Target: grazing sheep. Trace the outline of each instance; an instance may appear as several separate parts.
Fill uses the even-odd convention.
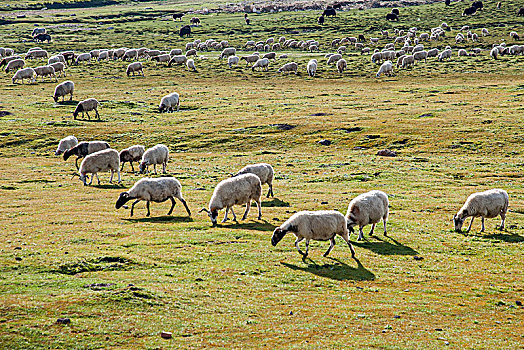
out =
[[[31,35],[33,37],[39,34],[43,34],[47,33],[46,28],[42,27],[36,27],[38,28],[34,28]]]
[[[12,79],[12,83],[15,84],[16,80],[22,80],[22,84],[23,83],[23,79],[29,79],[33,84],[36,80],[36,73],[34,69],[32,68],[22,68],[24,69],[20,69],[13,75]]]
[[[369,235],[373,235],[374,229],[377,223],[382,219],[384,226],[384,235],[387,235],[386,225],[389,211],[388,206],[389,204],[387,195],[381,191],[374,190],[360,195],[353,199],[349,204],[346,216],[348,228],[351,233],[353,233],[353,226],[359,225],[359,236],[357,240],[363,240],[363,227],[371,223],[372,225]]]
[[[441,52],[438,56],[438,61],[441,62],[446,58],[450,59],[452,57],[452,53],[451,49],[445,49],[445,50]]]
[[[143,178],[136,182],[134,186],[129,190],[120,194],[115,206],[116,210],[132,199],[136,199],[131,206],[130,216],[133,217],[134,206],[142,200],[146,201],[147,215],[145,216],[150,217],[150,203],[151,201],[159,203],[170,199],[172,203],[171,207],[167,215],[171,215],[176,203],[175,198],[179,199],[184,206],[189,216],[191,216],[191,213],[181,192],[182,187],[179,181],[173,177],[163,177],[159,178]]]
[[[135,72],[137,72],[141,73],[142,76],[144,76],[143,70],[143,66],[141,62],[133,62],[127,66],[126,72],[127,76],[130,76],[131,72],[135,77]]]
[[[67,94],[70,94],[70,102],[73,98],[74,88],[74,83],[71,81],[64,81],[56,86],[55,89],[54,93],[53,98],[55,102],[58,102],[59,98],[62,97],[62,102],[64,102],[64,99]]]
[[[235,65],[239,63],[239,57],[237,56],[229,56],[228,59],[228,64],[229,68],[232,68],[232,65],[235,64]]]
[[[417,51],[419,52],[415,52],[413,55],[415,61],[419,61],[424,60],[426,63],[427,61],[427,51]]]
[[[197,56],[197,50],[195,49],[191,49],[187,51],[185,55],[186,57],[193,56]]]
[[[129,60],[134,60],[138,59],[138,50],[134,49],[130,49],[125,51],[123,56],[122,57],[122,61]]]
[[[342,59],[341,58],[338,62],[337,60],[337,68],[338,72],[342,74],[347,67],[347,64],[346,60]]]
[[[281,225],[274,230],[271,240],[272,245],[276,246],[281,239],[289,232],[293,232],[296,237],[295,246],[299,253],[305,257],[308,255],[310,239],[322,241],[330,240],[330,246],[323,256],[326,258],[331,251],[335,244],[335,236],[340,235],[348,245],[350,249],[353,259],[355,256],[355,251],[349,240],[349,233],[346,218],[340,212],[332,210],[327,210],[323,211],[301,211],[293,215]],[[305,253],[300,250],[298,243],[305,239],[306,241],[306,249]]]
[[[233,205],[239,205],[246,204],[246,210],[243,216],[242,220],[245,220],[249,212],[251,205],[251,201],[256,201],[258,208],[258,219],[261,220],[261,206],[260,199],[262,191],[261,181],[258,176],[249,173],[236,176],[222,181],[216,186],[209,203],[209,209],[203,208],[200,212],[205,211],[211,219],[213,225],[216,225],[219,210],[226,208],[225,216],[221,223],[226,222],[229,209],[233,215],[233,220],[236,221],[236,216],[233,210]]]
[[[439,53],[439,50],[436,48],[434,48],[427,51],[427,55],[428,59],[430,57],[437,57]]]
[[[279,68],[277,72],[279,73],[288,72],[294,72],[295,74],[295,76],[298,72],[298,64],[295,62],[285,63],[282,67]]]
[[[195,63],[193,59],[189,59],[186,63],[186,65],[189,71],[194,70],[192,71],[197,72],[195,65]]]
[[[458,57],[464,56],[468,56],[468,54],[466,50],[464,49],[459,49],[457,53]]]
[[[17,70],[23,68],[25,65],[25,61],[22,59],[15,59],[8,62],[5,69],[5,72],[8,73],[13,70]]]
[[[380,63],[382,60],[382,52],[375,52],[371,55],[371,59],[370,57],[372,63]]]
[[[41,76],[43,82],[44,77],[51,76],[55,78],[55,81],[58,81],[56,76],[54,68],[51,66],[47,65],[45,66],[41,66],[34,68],[38,79],[38,76]]]
[[[69,149],[74,147],[78,144],[78,140],[75,136],[71,135],[60,140],[57,148],[55,152],[55,155],[59,155],[63,153]]]
[[[151,164],[154,168],[154,173],[156,174],[156,164],[162,164],[163,168],[163,173],[166,173],[166,168],[169,156],[169,148],[162,144],[158,144],[153,147],[146,150],[143,155],[141,160],[139,166],[140,173],[145,173],[148,169]]]
[[[79,65],[80,62],[87,62],[91,61],[91,54],[89,53],[83,53],[79,55],[78,56],[75,61],[75,65]]]
[[[181,49],[172,49],[169,54],[171,56],[177,55],[181,55],[183,54],[183,50]]]
[[[330,63],[335,63],[339,60],[342,59],[342,55],[340,54],[334,54],[330,56],[327,61],[327,65],[332,64]]]
[[[410,66],[414,67],[415,60],[413,55],[405,55],[402,61],[402,68],[407,68]]]
[[[315,76],[318,64],[317,60],[316,59],[312,59],[308,62],[307,67],[307,71],[310,76],[313,77]]]
[[[231,56],[234,56],[236,53],[236,48],[232,47],[228,47],[230,48],[224,48],[219,57],[219,59],[220,59]]]
[[[257,62],[260,58],[258,54],[252,54],[254,55],[244,56],[239,59],[247,61],[246,62],[246,66],[248,66],[250,64]]]
[[[517,41],[521,38],[520,37],[517,32],[513,31],[511,31],[509,35],[510,37],[511,38],[512,38]]]
[[[161,55],[161,51],[159,50],[147,50],[145,53],[147,57],[153,58],[154,57]]]
[[[75,155],[78,157],[75,161],[76,168],[78,169],[78,160],[90,154],[106,149],[110,148],[109,143],[102,141],[92,141],[88,142],[81,142],[75,146],[65,151],[63,157],[65,162],[71,155]]]
[[[176,55],[178,56],[174,56],[169,60],[168,67],[171,67],[172,64],[178,64],[176,65],[185,64],[187,61],[187,56],[183,55]]]
[[[172,57],[168,54],[160,54],[162,55],[158,55],[150,58],[152,59],[150,60],[154,60],[160,63],[163,62],[170,62],[171,58]]]
[[[178,113],[180,103],[179,94],[175,92],[172,93],[167,95],[162,98],[160,103],[159,106],[159,112],[161,113],[165,111],[168,112],[173,112],[173,109],[176,105],[176,110]]]
[[[262,70],[268,71],[269,61],[269,59],[267,58],[261,58],[263,59],[258,59],[252,67],[251,66],[252,71],[255,71],[255,68],[259,67]]]
[[[80,112],[82,112],[82,118],[84,118],[84,111],[87,115],[89,120],[90,120],[90,116],[89,116],[88,112],[94,110],[95,112],[95,118],[101,119],[98,112],[98,108],[100,104],[97,100],[93,98],[89,98],[78,103],[78,104],[73,114],[75,121],[77,117]]]
[[[379,70],[376,75],[377,79],[381,74],[384,74],[388,76],[391,76],[393,73],[393,66],[392,62],[388,60],[383,63],[379,69]]]
[[[463,206],[453,218],[456,232],[461,232],[462,226],[466,217],[472,217],[470,224],[466,232],[470,231],[473,221],[475,217],[482,217],[482,228],[480,232],[484,232],[485,228],[484,223],[484,218],[493,218],[500,215],[502,222],[501,220],[500,230],[504,229],[505,220],[508,207],[509,199],[507,192],[500,189],[494,189],[486,191],[474,193],[469,196]]]
[[[91,185],[94,177],[96,176],[99,185],[100,185],[100,181],[97,173],[103,171],[111,171],[110,181],[108,182],[112,183],[113,175],[116,171],[118,175],[118,183],[121,183],[120,169],[119,162],[119,156],[117,151],[113,149],[107,149],[99,151],[95,152],[86,156],[82,162],[79,169],[80,179],[84,184],[85,187],[87,185],[88,173],[92,174],[91,179],[88,185]]]
[[[498,57],[499,52],[498,47],[494,47],[490,52],[490,56],[494,59],[496,60]]]
[[[264,59],[264,58],[276,60],[276,52],[270,52],[265,54],[264,54],[262,58]]]
[[[122,172],[125,162],[129,162],[131,166],[132,170],[133,173],[134,171],[133,162],[140,162],[142,158],[145,151],[145,147],[141,145],[136,145],[132,146],[122,150],[119,154],[120,161],[121,165],[121,169],[120,169]]]
[[[267,198],[274,197],[273,192],[273,188],[272,184],[274,176],[274,172],[273,168],[270,164],[264,163],[260,163],[258,164],[248,165],[243,168],[237,172],[236,176],[249,173],[257,175],[261,181],[261,185],[267,184],[269,185],[269,189],[267,194]]]
[[[48,65],[53,64],[51,63],[61,62],[65,64],[66,62],[65,57],[63,55],[59,54],[58,55],[52,56],[48,59]]]
[[[92,58],[98,58],[100,54],[100,50],[99,49],[95,49],[93,50],[92,50],[88,53],[90,53]]]
[[[49,65],[55,70],[55,74],[57,75],[66,77],[65,68],[65,64],[62,62],[56,62]]]
[[[25,57],[25,59],[31,59],[44,58],[48,58],[48,52],[45,50],[39,49],[35,49],[37,50],[28,51]]]
[[[1,61],[0,62],[0,67],[6,66],[10,61],[18,59],[21,59],[21,57],[17,55],[13,55],[11,56],[3,57]]]
[[[61,54],[65,59],[67,64],[68,63],[72,65],[75,59],[75,55],[73,51],[62,51],[64,52],[60,52],[60,56]],[[70,60],[70,63],[69,62]]]

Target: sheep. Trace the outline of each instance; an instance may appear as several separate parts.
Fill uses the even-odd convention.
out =
[[[332,64],[330,63],[335,63],[339,60],[342,59],[342,55],[340,54],[334,54],[330,56],[327,61],[327,65]]]
[[[104,150],[98,151],[91,154],[87,155],[81,163],[79,170],[80,179],[84,184],[85,187],[87,185],[88,173],[92,174],[89,185],[91,185],[94,177],[97,176],[98,185],[100,185],[100,181],[97,173],[103,171],[111,171],[110,183],[112,183],[114,172],[117,172],[118,176],[118,183],[121,183],[119,160],[119,156],[117,151],[113,149],[106,149]]]
[[[269,164],[265,163],[260,163],[258,164],[248,165],[243,168],[234,175],[232,176],[236,176],[249,173],[257,175],[261,181],[261,185],[268,184],[269,188],[266,198],[274,197],[273,191],[273,187],[272,183],[274,178],[274,171],[273,167]]]
[[[92,58],[98,58],[100,54],[100,50],[99,49],[96,49],[92,50],[89,52]]]
[[[372,54],[370,59],[372,63],[380,63],[382,60],[382,53],[380,52],[376,52]]]
[[[154,169],[154,173],[156,174],[156,164],[162,164],[163,168],[163,173],[166,174],[166,168],[169,156],[169,151],[168,147],[162,144],[158,144],[153,147],[146,150],[143,155],[139,165],[139,170],[141,174],[145,173],[150,165],[153,165]]]
[[[66,63],[65,58],[63,55],[59,54],[58,55],[52,56],[48,59],[48,65],[53,64],[51,63],[61,62],[65,64]]]
[[[513,38],[515,40],[519,40],[520,38],[517,32],[513,31],[512,30],[509,34],[510,38]]]
[[[25,61],[22,59],[15,59],[8,62],[5,69],[5,72],[8,73],[13,70],[17,70],[23,68],[25,65]]]
[[[144,75],[142,62],[133,62],[127,66],[126,73],[128,77],[132,73],[134,77],[135,73],[136,72],[140,72],[143,77]]]
[[[452,53],[451,49],[445,49],[445,50],[441,52],[438,56],[438,61],[441,62],[446,58],[451,58],[452,54]]]
[[[372,225],[369,235],[373,235],[374,229],[377,223],[382,219],[384,226],[384,235],[387,236],[387,231],[386,226],[388,215],[388,207],[389,203],[387,194],[381,191],[375,190],[361,194],[353,199],[349,204],[346,215],[348,230],[353,234],[353,226],[359,225],[359,236],[357,240],[363,240],[363,227],[371,223]]]
[[[252,71],[255,71],[255,68],[260,67],[263,71],[265,67],[265,70],[268,71],[269,59],[267,58],[261,58],[263,59],[258,59],[252,67],[251,66]]]
[[[197,56],[197,50],[195,49],[191,49],[187,51],[185,55],[186,57],[191,56]]]
[[[403,60],[406,56],[405,54],[403,55],[402,55],[399,57],[398,57],[396,65],[397,68],[401,67]]]
[[[439,52],[440,51],[436,48],[434,48],[427,51],[427,55],[428,59],[430,57],[437,57]]]
[[[170,62],[171,58],[172,57],[168,54],[161,54],[163,55],[159,55],[152,57],[151,56],[151,60],[154,60],[160,63],[163,62]]]
[[[232,65],[235,64],[235,65],[239,63],[239,57],[237,56],[229,56],[228,59],[228,64],[229,68],[232,68]]]
[[[192,71],[197,72],[195,65],[195,63],[193,59],[189,59],[186,63],[186,65],[189,71],[194,70]]]
[[[41,66],[34,68],[38,79],[38,76],[41,76],[43,82],[44,77],[49,76],[51,76],[55,78],[55,81],[58,81],[56,76],[54,68],[51,66],[47,65],[45,66]]]
[[[25,59],[31,59],[44,58],[48,58],[48,52],[45,50],[39,49],[35,49],[37,50],[29,51],[28,51],[25,57]]]
[[[307,71],[310,76],[313,77],[315,76],[318,64],[316,59],[312,59],[308,62],[307,67]]]
[[[109,59],[110,55],[109,57],[109,51],[107,50],[105,50],[100,52],[98,57],[97,60],[98,61],[105,60]]]
[[[65,95],[70,94],[70,102],[73,98],[74,88],[74,83],[71,81],[64,81],[56,86],[55,89],[54,93],[53,98],[55,102],[58,102],[59,98],[62,97],[62,102],[64,102]]]
[[[158,50],[147,50],[145,53],[147,57],[153,58],[154,57],[161,55],[161,52]]]
[[[311,239],[322,241],[330,240],[330,246],[323,256],[327,257],[335,245],[335,236],[340,235],[348,245],[350,249],[353,258],[355,258],[355,251],[349,240],[349,232],[346,219],[340,212],[333,210],[323,210],[321,211],[301,211],[292,215],[288,220],[274,230],[271,240],[272,245],[276,246],[281,239],[289,232],[293,232],[296,237],[295,246],[299,253],[305,257],[307,257],[309,249],[309,243]],[[302,252],[298,243],[305,239],[306,241],[306,251]]]
[[[61,77],[63,74],[64,78],[66,76],[65,69],[65,64],[61,62],[56,62],[49,65],[55,70],[55,73],[57,76],[59,72]]]
[[[499,52],[498,47],[494,47],[490,52],[490,56],[494,59],[496,60],[498,56]]]
[[[226,208],[225,216],[221,223],[226,222],[229,209],[233,215],[233,220],[236,221],[236,216],[232,208],[235,205],[239,205],[246,204],[246,209],[242,219],[245,220],[249,212],[253,200],[257,203],[258,211],[258,219],[261,220],[261,205],[260,200],[262,189],[260,178],[253,174],[248,173],[229,178],[220,182],[215,188],[209,203],[209,209],[204,208],[199,212],[206,211],[211,220],[214,227],[217,223],[217,218],[219,210]]]
[[[231,56],[234,56],[236,53],[236,48],[232,47],[228,47],[230,48],[224,48],[219,57],[219,59],[220,59]]]
[[[69,149],[74,147],[78,144],[78,140],[75,136],[71,135],[60,140],[57,148],[55,152],[55,155],[59,155],[63,153]]]
[[[383,63],[379,69],[379,70],[376,75],[377,79],[381,74],[384,74],[390,76],[393,74],[393,66],[392,62],[388,60]]]
[[[139,59],[138,58],[138,50],[134,49],[130,49],[125,51],[122,57],[122,61],[129,60]]]
[[[75,61],[75,65],[79,65],[80,62],[84,62],[84,61],[88,62],[91,61],[91,54],[89,53],[83,53],[79,55],[78,56]]]
[[[171,67],[172,64],[185,64],[187,61],[187,57],[184,55],[176,55],[178,56],[173,56],[170,60],[168,64],[168,67]]]
[[[30,79],[33,84],[36,80],[35,78],[36,74],[35,70],[32,68],[22,68],[24,69],[20,69],[13,75],[12,79],[12,83],[15,84],[16,80],[22,80],[22,84],[23,83],[23,79]]]
[[[3,57],[1,61],[0,62],[0,67],[6,66],[10,61],[18,59],[21,59],[21,56],[16,55],[12,55],[12,56]]]
[[[136,182],[130,190],[120,193],[119,197],[114,208],[118,209],[130,200],[132,199],[136,199],[131,206],[130,216],[132,217],[135,204],[136,204],[142,200],[146,201],[147,215],[145,216],[150,217],[150,203],[151,201],[159,203],[170,199],[172,204],[170,209],[167,215],[171,215],[176,203],[175,198],[179,199],[184,206],[189,216],[191,216],[191,212],[181,192],[182,187],[179,181],[173,177],[163,177],[159,178],[143,178]]]
[[[466,50],[464,49],[459,49],[457,53],[457,54],[459,57],[464,56],[468,56],[468,54]]]
[[[75,155],[78,157],[75,161],[76,168],[78,169],[78,160],[92,153],[102,150],[110,148],[109,143],[102,141],[92,141],[88,142],[80,142],[75,146],[67,150],[63,154],[63,158],[65,162],[71,155]]]
[[[402,61],[402,68],[406,68],[410,66],[414,66],[414,64],[415,60],[413,55],[405,55]]]
[[[427,62],[427,51],[418,51],[413,54],[414,60],[416,61],[425,60],[423,61]]]
[[[133,162],[140,162],[142,158],[145,151],[145,147],[141,145],[135,145],[124,149],[119,153],[119,157],[121,165],[121,169],[120,169],[122,172],[125,162],[129,162],[131,166],[132,170],[133,173],[134,171]]]
[[[484,218],[493,218],[499,215],[501,216],[501,221],[500,230],[504,229],[505,220],[509,202],[509,198],[507,192],[501,189],[486,190],[488,191],[474,193],[469,196],[463,206],[453,218],[456,232],[461,232],[462,226],[466,217],[473,217],[466,232],[467,234],[470,230],[475,217],[482,217],[482,227],[480,232],[484,232],[485,228],[484,223]]]
[[[179,94],[175,92],[172,93],[167,95],[162,98],[160,103],[159,106],[159,112],[161,113],[165,111],[168,112],[172,112],[174,107],[176,106],[176,110],[178,113],[180,103]]]
[[[279,73],[290,72],[294,72],[296,76],[298,68],[298,64],[295,62],[285,63],[282,67],[279,68],[277,72]]]
[[[90,120],[90,116],[89,116],[88,112],[94,110],[96,114],[95,113],[95,118],[101,119],[100,118],[97,108],[101,105],[100,104],[97,100],[93,98],[89,98],[78,103],[78,104],[73,114],[75,121],[77,117],[80,112],[82,112],[82,118],[84,118],[84,111],[87,115],[89,120]]]
[[[183,54],[183,50],[181,49],[172,49],[169,54],[171,56],[177,55],[181,55]]]
[[[346,60],[342,59],[340,59],[337,63],[337,68],[338,72],[342,74],[347,67],[347,63]]]
[[[246,62],[246,66],[247,66],[251,63],[253,63],[257,62],[260,58],[258,54],[252,54],[254,55],[244,56],[239,59],[247,61]]]
[[[264,54],[262,58],[264,59],[264,58],[276,60],[276,52],[270,52],[265,54]]]

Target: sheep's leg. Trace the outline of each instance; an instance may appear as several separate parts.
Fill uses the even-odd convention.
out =
[[[123,169],[125,162],[122,162],[121,169],[119,170],[123,171]]]
[[[163,173],[165,174],[166,173],[166,169],[167,163],[165,162],[161,165],[163,165]]]
[[[96,174],[92,174],[91,179],[89,185],[91,185],[94,178],[94,175]]]
[[[373,223],[370,231],[369,234],[371,236],[373,235],[376,224],[374,223]]]
[[[359,235],[357,239],[357,241],[359,241],[363,239],[363,226],[360,226],[359,229]]]
[[[167,215],[171,215],[172,212],[174,208],[176,203],[173,197],[169,197],[170,201],[171,199],[172,205],[168,213],[167,214]]]
[[[79,161],[80,157],[77,157],[75,161],[75,165],[78,171],[79,168],[78,163],[78,159]]]
[[[384,232],[384,236],[387,236],[387,230],[386,226],[387,222],[385,218],[383,218]]]
[[[100,117],[97,109],[95,107],[95,117],[98,119],[100,119]]]
[[[134,209],[135,204],[136,204],[142,200],[140,199],[135,200],[133,203],[132,203],[130,215],[132,218]]]
[[[297,237],[296,241],[295,242],[295,246],[298,251],[301,255],[305,256],[307,255],[303,253],[299,247],[299,242],[300,242],[305,238],[301,237]]]
[[[189,216],[191,216],[191,212],[186,202],[182,196],[181,195],[177,197],[182,203],[184,206]]]
[[[226,222],[227,221],[227,217],[230,207],[226,207],[226,210],[225,215],[222,221],[222,223]]]
[[[90,114],[89,116],[88,111],[85,111],[85,112],[87,115],[88,116],[88,120],[90,120]],[[83,117],[84,119],[84,115],[83,113]]]
[[[485,218],[483,217],[481,217],[481,219],[482,227],[480,232],[484,232],[485,228],[484,223]]]
[[[259,199],[258,201],[256,201],[258,209],[258,220],[261,220],[262,215],[261,212],[261,204]]]
[[[237,219],[237,218],[234,212],[232,207],[230,207],[230,210],[233,216],[233,221],[235,221],[236,223]]]
[[[304,255],[305,258],[308,254],[309,249],[309,245],[310,239],[306,239],[306,251]]]
[[[97,173],[93,174],[95,175],[97,179],[98,185],[100,185],[100,182],[99,177]]]
[[[350,241],[349,236],[350,236],[349,232],[344,232],[341,236],[345,241],[348,245],[349,246],[353,259],[355,256],[355,252],[353,247]]]
[[[251,205],[251,200],[249,200],[246,205],[246,209],[244,214],[242,218],[242,220],[245,220],[246,219],[250,209]]]
[[[150,201],[146,201],[147,214],[146,215],[148,218],[150,215]]]
[[[505,224],[506,213],[505,212],[501,212],[500,217],[501,215],[501,223],[500,230],[504,230]]]
[[[120,171],[117,167],[118,182],[120,184],[122,182],[121,177]]]
[[[133,164],[132,160],[130,163],[132,170],[133,174],[134,172],[134,168],[132,162]]]
[[[156,169],[156,164],[153,164],[154,168],[154,174],[156,175],[157,174]]]
[[[335,237],[332,237],[330,241],[330,245],[328,249],[324,254],[324,255],[322,256],[327,257],[329,253],[330,253],[333,248],[335,244]]]
[[[110,179],[109,183],[112,183],[114,172],[111,168],[111,172]]]
[[[466,232],[467,233],[469,233],[472,226],[472,225],[474,218],[473,216],[470,223],[470,224]]]

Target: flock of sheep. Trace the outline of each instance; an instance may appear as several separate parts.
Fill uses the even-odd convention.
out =
[[[363,240],[363,228],[367,225],[372,225],[369,235],[373,235],[376,224],[383,220],[384,235],[387,235],[387,224],[389,202],[387,194],[381,191],[374,190],[357,196],[350,202],[345,216],[336,210],[312,211],[301,211],[293,215],[274,231],[271,241],[274,247],[289,231],[296,236],[295,245],[299,253],[304,256],[308,255],[310,240],[330,241],[330,247],[323,256],[328,255],[335,244],[335,235],[341,236],[348,245],[354,258],[356,253],[349,240],[357,225],[359,229],[358,240]],[[64,154],[64,161],[73,155],[83,159],[79,168],[79,177],[85,186],[91,173],[90,186],[95,176],[99,184],[98,172],[111,171],[110,184],[116,171],[119,184],[121,181],[120,171],[124,168],[124,162],[129,162],[134,172],[132,162],[139,162],[139,173],[148,173],[148,167],[152,165],[156,175],[156,165],[162,165],[165,174],[170,151],[165,145],[159,144],[146,150],[143,145],[134,145],[119,152],[111,148],[107,142],[100,141],[80,142],[73,136],[68,136],[59,142],[55,155]],[[253,201],[257,204],[259,221],[262,217],[261,206],[262,184],[269,185],[267,197],[273,196],[274,169],[269,163],[247,165],[231,177],[220,182],[215,188],[207,208],[202,208],[199,212],[206,212],[210,218],[213,225],[217,225],[219,210],[226,209],[222,223],[227,221],[229,212],[233,215],[233,221],[237,220],[233,207],[237,205],[246,205],[242,220],[246,219]],[[146,200],[147,216],[150,216],[150,201],[157,202],[171,201],[171,207],[167,215],[171,215],[175,205],[175,197],[183,204],[190,217],[191,212],[182,194],[182,186],[175,177],[164,177],[154,178],[146,177],[137,181],[131,189],[120,194],[115,206],[117,210],[122,207],[127,208],[126,203],[133,199],[130,215],[133,216],[135,204]],[[455,229],[460,232],[466,217],[472,218],[467,231],[468,233],[475,217],[482,217],[482,233],[484,229],[484,218],[493,218],[500,215],[502,221],[499,229],[503,230],[509,202],[508,193],[500,188],[472,194],[454,217]],[[304,239],[306,244],[306,252],[300,249],[299,244]]]

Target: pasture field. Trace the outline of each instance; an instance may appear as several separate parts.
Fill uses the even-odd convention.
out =
[[[125,77],[126,61],[93,62],[67,68],[67,78],[76,82],[73,102],[53,103],[54,81],[12,85],[11,74],[0,74],[0,349],[181,349],[198,348],[371,349],[518,349],[524,347],[524,275],[522,270],[524,241],[524,135],[523,130],[524,56],[488,57],[492,43],[514,44],[508,35],[511,30],[524,34],[524,24],[516,15],[519,1],[508,1],[497,11],[494,1],[486,1],[484,11],[468,19],[460,16],[466,3],[439,4],[402,8],[399,24],[384,21],[388,9],[350,10],[318,27],[314,11],[250,15],[253,25],[243,25],[243,14],[214,14],[199,16],[203,23],[188,40],[177,37],[177,26],[165,12],[188,7],[172,2],[145,2],[69,10],[30,11],[25,18],[16,18],[16,12],[3,13],[10,23],[0,27],[0,45],[22,53],[36,44],[27,41],[35,24],[47,27],[54,41],[40,45],[50,52],[116,47],[183,48],[190,39],[226,39],[237,48],[247,41],[277,37],[320,40],[322,52],[285,51],[290,57],[271,64],[269,72],[253,72],[242,64],[230,70],[215,51],[198,53],[208,58],[196,58],[197,73],[144,60],[145,77]],[[75,134],[79,140],[105,140],[118,150],[137,143],[150,147],[161,142],[170,148],[169,174],[179,179],[192,214],[190,219],[179,201],[172,216],[166,216],[170,204],[151,203],[151,217],[145,217],[145,202],[138,204],[131,219],[128,210],[114,208],[118,195],[143,176],[124,168],[122,185],[108,184],[109,174],[100,173],[102,185],[84,187],[76,177],[73,158],[66,162],[53,154],[60,138]],[[340,238],[328,258],[321,257],[329,242],[311,242],[309,258],[302,259],[293,246],[294,237],[287,236],[274,248],[269,241],[273,230],[298,210],[336,209],[345,214],[350,199],[373,188],[383,190],[390,196],[389,236],[385,238],[378,224],[375,235],[358,242],[352,235],[357,261]],[[419,27],[421,33],[444,21],[454,28],[443,41],[424,43],[429,47],[453,46],[452,60],[439,63],[434,58],[389,77],[374,78],[378,66],[355,50],[345,55],[349,70],[341,75],[323,59],[333,38],[358,35],[379,36],[380,29]],[[263,198],[261,221],[253,208],[247,220],[211,226],[208,216],[197,211],[209,202],[214,186],[244,165],[266,161],[275,167],[274,198]],[[486,219],[486,232],[480,233],[480,219],[476,219],[469,234],[454,232],[452,218],[470,193],[498,187],[508,191],[511,202],[504,232],[496,229],[501,219]],[[72,120],[76,102],[92,96],[101,101],[101,121]],[[476,34],[485,26],[492,34],[476,43],[455,44],[454,37],[461,25],[470,25]],[[175,91],[181,94],[181,108],[179,113],[159,114],[156,110],[162,95]],[[277,68],[290,60],[299,63],[300,75],[278,75]],[[311,79],[304,71],[310,58],[319,59],[318,75]],[[478,57],[457,57],[457,48],[484,48]],[[386,147],[397,152],[397,157],[380,157],[375,154]],[[161,339],[160,331],[173,332],[173,339]],[[71,324],[57,324],[57,318],[70,318]],[[328,147],[317,143],[323,138],[333,142]],[[27,61],[32,68],[44,62]]]

